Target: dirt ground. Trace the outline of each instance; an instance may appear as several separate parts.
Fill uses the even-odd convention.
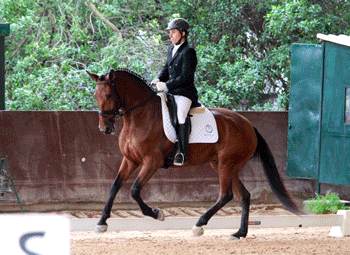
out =
[[[176,254],[277,254],[296,254],[300,255],[305,254],[343,254],[341,255],[350,254],[350,237],[339,238],[329,237],[330,227],[319,227],[315,228],[274,228],[270,229],[250,228],[247,238],[236,241],[228,240],[229,235],[236,231],[233,229],[224,229],[220,230],[206,229],[204,235],[200,237],[193,237],[191,230],[134,231],[107,231],[106,233],[82,232],[72,232],[70,237],[71,243],[71,255],[92,255],[97,254],[101,255],[120,254],[165,254],[169,255]],[[202,214],[207,208],[196,208],[179,207],[175,208],[162,208],[166,217],[175,217],[198,216]],[[286,215],[291,214],[278,205],[253,205],[251,209],[251,215]],[[61,213],[70,217],[85,218],[98,218],[101,212],[93,211],[66,211]],[[112,217],[122,218],[133,217],[143,217],[139,210],[119,210],[113,212]],[[240,207],[226,207],[217,214],[217,216],[235,216],[240,215]]]

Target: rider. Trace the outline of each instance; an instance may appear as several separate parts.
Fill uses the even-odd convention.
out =
[[[196,104],[198,100],[198,93],[194,83],[194,75],[197,63],[197,57],[195,49],[187,43],[187,38],[189,31],[189,24],[184,18],[176,18],[169,23],[167,28],[172,44],[168,50],[166,62],[158,77],[151,82],[155,85],[159,91],[168,90],[169,93],[174,95],[177,106],[177,116],[179,125],[176,129],[179,145],[179,151],[176,155],[174,161],[174,165],[184,165],[187,160],[187,156],[189,136],[189,124],[190,120],[187,116],[191,106]]]

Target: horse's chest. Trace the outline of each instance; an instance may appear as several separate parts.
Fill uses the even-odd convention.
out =
[[[159,146],[159,143],[155,143],[155,141],[158,141],[159,135],[161,132],[160,128],[163,127],[154,126],[152,122],[151,125],[146,126],[128,125],[130,126],[125,125],[120,135],[119,140],[120,149],[123,154],[128,157],[138,162],[143,160],[142,159],[146,156],[153,151],[155,146]],[[148,121],[144,123],[149,123]]]
[[[121,152],[125,155],[132,158],[139,157],[137,156],[141,153],[138,152],[142,150],[142,144],[138,138],[138,137],[131,135],[124,135],[123,137],[122,133],[119,139],[119,144]]]

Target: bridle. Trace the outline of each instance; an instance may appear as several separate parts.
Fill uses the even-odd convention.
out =
[[[113,89],[113,91],[116,96],[119,103],[119,105],[116,105],[116,109],[112,110],[100,111],[98,111],[99,116],[100,116],[104,117],[108,119],[109,118],[104,115],[113,115],[113,119],[114,118],[120,114],[119,111],[120,107],[121,108],[123,104],[118,92],[117,93],[116,87],[114,82],[111,82],[111,85]],[[106,83],[97,83],[97,86],[102,85],[106,85]]]
[[[125,115],[129,113],[133,110],[145,104],[149,101],[154,97],[156,96],[156,93],[152,93],[152,96],[143,101],[135,106],[129,109],[124,112],[120,112],[120,108],[125,107],[125,103],[122,100],[118,92],[117,91],[116,86],[114,82],[111,82],[111,85],[113,89],[113,91],[117,98],[117,101],[119,101],[119,105],[116,105],[116,109],[114,110],[98,111],[99,116],[109,119],[111,119],[113,120],[119,116],[119,117],[123,117]],[[105,115],[113,115],[113,117],[111,118],[106,117]],[[107,85],[104,83],[97,83],[97,85]]]

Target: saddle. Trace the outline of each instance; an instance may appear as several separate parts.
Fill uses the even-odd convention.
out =
[[[218,131],[216,121],[213,113],[201,104],[192,104],[192,106],[186,119],[190,119],[190,129],[192,132],[189,136],[189,143],[216,143],[219,139],[218,135]],[[163,126],[164,132],[168,140],[174,143],[174,147],[168,157],[166,157],[163,168],[168,168],[173,164],[174,158],[178,148],[176,127],[178,126],[177,113],[177,108],[174,96],[169,94],[161,93],[157,93],[161,100],[162,113],[163,119]]]
[[[175,100],[174,95],[171,94],[167,92],[168,93],[165,93],[167,100],[166,99],[166,104],[168,108],[171,122],[172,126],[176,129],[177,125],[178,125],[177,112],[177,106]],[[192,117],[195,114],[204,113],[205,111],[205,106],[200,103],[200,102],[197,101],[192,103],[190,110],[188,114],[188,117]]]

